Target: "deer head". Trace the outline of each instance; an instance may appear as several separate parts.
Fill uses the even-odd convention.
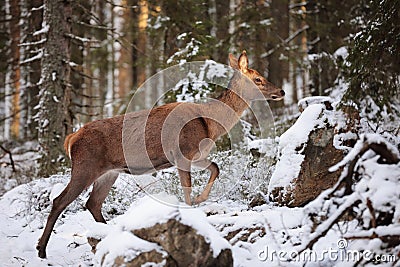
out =
[[[245,50],[239,57],[239,59],[235,58],[231,53],[229,56],[230,66],[236,70],[238,70],[255,84],[260,91],[267,100],[279,101],[284,98],[285,93],[282,89],[277,87],[270,82],[265,78],[257,71],[248,67],[248,58]]]

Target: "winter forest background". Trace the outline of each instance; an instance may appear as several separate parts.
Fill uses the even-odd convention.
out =
[[[249,169],[245,176],[258,175],[263,177],[263,185],[249,193],[245,179],[239,183],[239,196],[232,197],[241,204],[215,207],[209,214],[252,212],[253,219],[239,221],[231,217],[224,222],[215,216],[207,220],[231,243],[235,266],[256,265],[242,252],[240,242],[249,242],[247,251],[258,251],[262,246],[256,242],[267,242],[264,235],[275,234],[275,245],[280,248],[302,250],[313,248],[324,237],[343,235],[343,223],[347,222],[347,240],[355,240],[352,248],[360,250],[369,248],[375,252],[400,255],[400,188],[399,153],[400,109],[400,1],[382,0],[269,0],[265,1],[233,0],[222,1],[172,0],[0,0],[0,196],[18,185],[30,183],[31,195],[18,192],[4,201],[9,207],[16,199],[28,201],[37,193],[45,196],[22,214],[33,216],[39,211],[50,209],[42,203],[48,202],[54,184],[47,181],[40,184],[31,181],[57,174],[65,178],[52,176],[56,184],[67,183],[70,167],[63,149],[64,136],[78,129],[87,122],[124,113],[132,96],[144,81],[165,68],[184,62],[211,60],[228,65],[228,53],[238,56],[242,50],[247,50],[251,68],[258,70],[271,82],[286,91],[284,102],[270,103],[275,120],[276,150],[267,154],[250,148],[253,157],[243,165],[240,156],[233,160],[237,166]],[[325,171],[323,178],[334,171],[338,173],[323,193],[301,202],[294,185],[308,172],[314,177]],[[114,193],[107,207],[108,219],[123,213],[130,204],[118,193]],[[161,96],[162,89],[155,87],[140,94],[134,109],[151,108],[150,104]],[[322,136],[328,136],[331,146],[340,151],[338,158],[330,159],[327,150],[311,150]],[[280,212],[282,218],[294,216],[287,225],[269,225],[262,221],[273,211],[269,205],[277,205],[273,212]],[[316,161],[312,155],[318,159],[326,155],[330,165],[318,170],[305,167]],[[258,193],[264,208],[255,211],[241,206],[257,202],[254,192]],[[253,162],[267,161],[269,171],[259,173]],[[163,97],[161,103],[167,103],[177,99],[177,93]],[[293,199],[276,192],[283,188],[292,190]],[[397,264],[389,261],[376,262],[363,260],[360,264]],[[90,262],[93,258],[76,256],[76,263]],[[246,139],[257,140],[256,134],[248,129]],[[290,164],[298,165],[298,171],[288,171]],[[294,155],[302,155],[301,161],[293,163]],[[223,165],[224,153],[215,157]],[[179,179],[169,172],[160,175]],[[79,207],[75,206],[68,211],[76,214]],[[235,223],[238,229],[230,229],[227,225]],[[112,202],[125,203],[124,209]],[[132,190],[131,195],[137,195],[138,191]],[[219,95],[211,90],[212,97]],[[249,127],[244,118],[242,124]],[[249,235],[241,233],[244,228]],[[301,211],[290,208],[301,207]]]

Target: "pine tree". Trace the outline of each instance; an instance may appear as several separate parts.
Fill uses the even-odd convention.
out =
[[[371,98],[374,102],[382,111],[385,105],[391,112],[390,103],[394,98],[399,96],[400,88],[400,23],[400,1],[384,0],[365,0],[359,7],[359,14],[356,15],[360,30],[354,37],[349,50],[349,55],[347,59],[349,64],[346,68],[346,77],[349,82],[350,86],[345,96],[345,100],[352,100],[358,104]],[[370,101],[366,101],[367,109],[374,105]]]
[[[351,14],[353,9],[360,2],[357,0],[349,0],[345,1],[337,0],[311,0],[306,3],[308,14],[306,20],[309,27],[307,33],[309,37],[309,54],[313,55],[310,60],[310,90],[312,95],[322,95],[326,94],[326,89],[331,88],[334,84],[339,72],[334,54],[337,49],[346,45],[346,39],[354,29],[350,22],[353,18]]]
[[[39,141],[41,148],[41,174],[45,176],[52,174],[58,171],[63,162],[63,142],[68,131],[69,133],[71,126],[71,117],[69,113],[69,107],[71,90],[70,83],[70,54],[69,35],[71,32],[71,19],[72,13],[71,2],[66,0],[44,0],[44,27],[43,31],[46,32],[47,40],[43,48],[43,55],[41,63],[42,67],[42,72],[40,84],[40,109],[38,114],[39,130]]]

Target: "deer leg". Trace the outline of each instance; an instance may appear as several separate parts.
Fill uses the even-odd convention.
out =
[[[190,195],[192,190],[191,183],[191,175],[190,171],[191,169],[190,162],[184,160],[181,164],[177,163],[178,172],[180,179],[181,184],[184,194],[185,203],[188,205],[192,204]]]
[[[184,194],[185,203],[190,206],[192,204],[191,201],[191,197],[190,197],[192,189],[191,184],[191,176],[190,172],[178,169],[178,172],[180,179],[181,184]]]
[[[112,186],[118,177],[119,173],[115,171],[111,171],[106,173],[101,176],[95,181],[93,185],[93,189],[87,202],[86,206],[93,216],[96,222],[106,223],[106,222],[102,214],[101,209],[102,205],[110,190]]]
[[[52,208],[47,220],[47,222],[43,233],[37,245],[38,255],[41,258],[46,258],[46,248],[51,234],[55,224],[58,218],[65,208],[80,195],[80,193],[90,185],[95,179],[101,175],[102,171],[95,171],[91,172],[90,165],[89,166],[85,163],[82,163],[72,169],[72,176],[70,181],[66,188],[62,192],[58,197],[54,199]],[[85,173],[86,173],[91,173],[88,177]],[[83,174],[80,170],[84,170],[85,172]],[[91,162],[87,163],[91,165]]]
[[[47,220],[46,226],[36,248],[38,251],[38,256],[41,258],[46,258],[46,248],[52,231],[54,227],[55,223],[59,216],[66,207],[79,196],[80,193],[87,187],[87,183],[82,182],[80,181],[85,181],[84,179],[80,180],[76,179],[75,180],[71,180],[67,186],[58,197],[54,199],[52,208]]]
[[[208,169],[211,172],[209,180],[203,191],[200,195],[195,198],[194,203],[198,204],[207,200],[208,198],[214,182],[218,176],[219,174],[219,169],[216,163],[212,162],[207,159],[203,159],[205,160],[199,161],[194,163],[194,165],[199,167]]]

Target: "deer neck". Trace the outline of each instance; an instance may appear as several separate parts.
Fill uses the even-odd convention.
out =
[[[249,101],[243,97],[242,88],[238,85],[240,84],[235,82],[235,79],[232,79],[227,88],[216,100],[209,103],[208,110],[209,115],[207,120],[208,127],[211,134],[210,138],[214,139],[214,140],[223,135],[233,128],[233,127],[240,119],[243,113],[249,106]]]
[[[228,107],[233,111],[240,117],[243,113],[249,106],[249,105],[248,101],[243,98],[240,93],[230,88],[226,90],[216,99],[223,105],[225,105],[227,109]]]

